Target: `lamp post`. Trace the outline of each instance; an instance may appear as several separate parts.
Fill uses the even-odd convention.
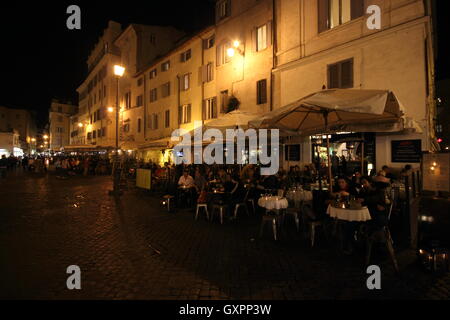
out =
[[[114,65],[114,74],[116,77],[117,84],[116,91],[116,108],[115,113],[116,123],[115,152],[114,162],[113,169],[113,191],[109,193],[116,196],[120,196],[120,170],[119,165],[120,167],[119,160],[119,80],[123,75],[125,71],[125,67],[118,65]]]

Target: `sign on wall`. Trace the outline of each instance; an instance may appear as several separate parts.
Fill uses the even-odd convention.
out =
[[[420,139],[416,140],[407,140],[391,141],[391,162],[396,163],[420,163],[422,157],[421,140]]]

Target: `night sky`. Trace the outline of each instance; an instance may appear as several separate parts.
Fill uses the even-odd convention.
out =
[[[52,97],[76,101],[76,89],[81,83],[87,72],[86,59],[109,20],[116,20],[125,26],[131,23],[162,25],[172,25],[188,32],[194,32],[214,22],[214,0],[187,0],[183,1],[163,0],[141,1],[91,1],[87,2],[73,1],[34,1],[30,2],[16,1],[1,1],[0,6],[0,54],[1,68],[0,105],[20,107],[36,110],[41,127],[47,120],[47,112]],[[439,63],[437,74],[438,79],[450,78],[449,63],[450,52],[448,43],[449,21],[449,0],[437,0],[438,7]],[[70,4],[78,4],[81,9],[82,30],[67,30],[66,25],[67,15],[66,10]]]

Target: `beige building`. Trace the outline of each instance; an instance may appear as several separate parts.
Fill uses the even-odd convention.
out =
[[[77,107],[69,102],[63,102],[55,99],[51,102],[51,106],[49,112],[49,149],[54,152],[59,152],[61,148],[70,145],[70,135],[71,131],[70,120],[71,116],[77,113]]]
[[[19,146],[15,145],[16,148],[20,148],[22,150],[21,152],[29,154],[36,152],[36,123],[34,114],[28,110],[15,108],[9,108],[0,106],[0,132],[4,132],[9,133],[17,132],[19,139]]]
[[[135,149],[137,141],[143,138],[135,124],[143,117],[141,97],[131,90],[139,86],[133,77],[140,69],[158,56],[166,52],[172,47],[174,42],[182,36],[181,32],[171,27],[148,26],[133,24],[123,31],[119,23],[111,21],[88,58],[88,76],[78,89],[79,97],[79,112],[71,120],[71,145],[87,144],[96,145],[102,147],[115,147],[116,133],[115,111],[118,88],[120,110],[119,125],[119,141],[120,147],[128,149]],[[118,83],[114,71],[114,65],[121,65],[125,67],[125,73]]]
[[[433,132],[434,102],[432,27],[429,1],[413,0],[321,0],[317,1],[299,0],[277,0],[275,9],[276,23],[276,67],[274,71],[274,107],[280,107],[312,93],[328,88],[381,89],[393,91],[406,109],[406,113],[420,124],[423,129],[423,134],[376,134],[375,143],[377,169],[384,165],[403,166],[404,163],[391,163],[391,140],[421,140],[422,150],[432,150]],[[377,5],[381,10],[381,30],[369,30],[366,23],[369,16],[366,12],[369,5]],[[302,144],[301,163],[311,162],[311,152],[309,140]]]
[[[216,2],[216,24],[184,40],[168,54],[156,61],[139,75],[144,79],[144,102],[146,118],[145,135],[146,144],[141,145],[141,157],[147,161],[151,160],[161,164],[170,158],[170,137],[173,131],[180,128],[190,131],[194,129],[195,123],[204,123],[220,117],[236,108],[244,111],[261,114],[271,110],[271,73],[273,64],[272,1],[266,0],[257,1],[247,0],[225,0]]]

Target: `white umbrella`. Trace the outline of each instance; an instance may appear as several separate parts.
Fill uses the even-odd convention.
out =
[[[217,119],[212,120],[204,124],[204,129],[220,129],[218,130],[234,129],[238,128],[247,129],[249,122],[258,118],[262,116],[254,113],[238,110],[234,110],[224,115]]]
[[[365,128],[369,128],[381,123],[390,124],[398,123],[404,114],[400,103],[392,92],[384,90],[333,89],[320,91],[280,108],[266,114],[261,118],[250,121],[249,126],[256,128],[275,128],[296,134],[303,135],[310,135],[319,133],[323,133],[327,134],[328,169],[331,189],[332,182],[331,165],[330,161],[328,133],[340,131],[344,128],[350,129],[355,123],[363,132]]]

